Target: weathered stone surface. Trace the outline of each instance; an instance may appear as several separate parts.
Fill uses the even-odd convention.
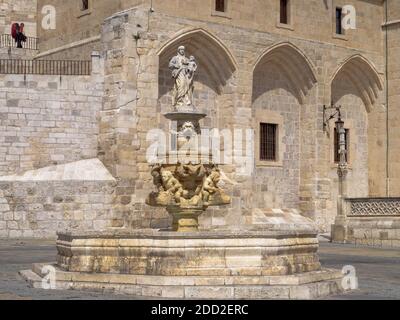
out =
[[[352,243],[360,245],[364,245],[380,247],[391,247],[396,248],[400,247],[400,216],[385,216],[363,217],[358,217],[349,217],[340,225],[333,225],[333,231],[332,238],[334,242],[347,243]]]
[[[226,275],[257,276],[285,275],[303,272],[317,271],[321,268],[317,258],[318,242],[313,233],[305,233],[289,231],[210,231],[176,234],[172,232],[158,232],[149,230],[145,231],[102,233],[78,233],[60,234],[57,243],[59,266],[70,272],[93,272],[161,276],[189,275],[193,276]]]
[[[91,159],[27,172],[22,175],[4,176],[0,178],[0,223],[1,237],[46,238],[54,238],[57,230],[96,230],[105,229],[112,225],[113,194],[116,181],[98,159]]]
[[[191,276],[177,277],[172,276],[164,277],[103,274],[84,274],[77,272],[66,272],[56,267],[55,278],[56,289],[92,290],[112,293],[133,295],[137,297],[187,299],[308,299],[314,299],[340,293],[344,291],[340,284],[342,277],[340,273],[330,270],[325,270],[318,272],[310,272],[304,275],[309,279],[299,285],[298,275],[288,276],[262,277],[223,277],[211,276],[205,277]],[[41,271],[45,264],[38,264],[33,267],[33,271],[27,270],[21,271],[20,275],[34,287],[41,288],[43,275]],[[280,285],[269,285],[269,282],[278,283]]]

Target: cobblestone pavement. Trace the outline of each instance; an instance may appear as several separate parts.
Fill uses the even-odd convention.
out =
[[[338,245],[322,242],[320,250],[320,255],[322,266],[341,269],[344,265],[351,265],[356,268],[360,289],[348,294],[332,297],[328,299],[400,299],[400,250],[357,247],[350,245]],[[18,276],[18,271],[31,268],[32,263],[39,262],[50,262],[55,260],[55,250],[54,241],[33,240],[33,241],[0,240],[0,299],[42,300],[76,300],[80,299],[93,300],[101,299],[108,300],[135,299],[134,297],[81,291],[48,291],[29,288],[26,282]]]

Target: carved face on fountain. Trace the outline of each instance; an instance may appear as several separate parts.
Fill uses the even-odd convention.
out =
[[[169,181],[172,177],[173,176],[171,172],[167,171],[162,171],[161,175],[162,177],[163,182],[165,182]]]
[[[196,132],[194,124],[191,122],[185,122],[182,127],[181,132],[182,135],[188,140],[190,140],[195,134],[196,136]]]

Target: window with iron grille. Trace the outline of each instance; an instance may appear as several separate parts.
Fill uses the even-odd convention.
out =
[[[342,8],[337,7],[336,10],[336,34],[340,35],[343,34],[342,20],[343,18],[342,12]]]
[[[278,124],[262,123],[260,125],[260,161],[277,161],[277,144]]]
[[[215,5],[215,11],[220,12],[225,12],[226,10],[226,1],[224,0],[216,0]]]
[[[340,147],[340,135],[336,128],[334,130],[334,159],[335,163],[339,163],[340,161],[340,153],[339,155]],[[349,129],[345,129],[345,136],[346,148],[347,152],[345,158],[346,156],[346,161],[348,164],[350,157],[350,133]]]
[[[280,23],[284,24],[288,24],[288,4],[289,0],[280,0]]]
[[[84,11],[89,9],[89,0],[81,0],[81,10]]]

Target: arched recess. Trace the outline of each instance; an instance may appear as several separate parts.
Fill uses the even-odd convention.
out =
[[[225,45],[216,36],[203,29],[199,28],[181,32],[172,39],[162,46],[158,53],[160,60],[160,68],[168,64],[169,60],[177,53],[177,48],[183,44],[186,48],[187,55],[194,55],[199,65],[199,70],[203,70],[209,77],[212,82],[214,90],[219,94],[221,93],[223,88],[237,69],[237,64],[235,58]]]
[[[335,89],[340,81],[349,81],[356,89],[359,96],[362,100],[366,108],[367,112],[370,112],[373,106],[379,98],[380,91],[383,91],[383,84],[378,72],[372,63],[362,56],[358,54],[350,57],[341,64],[332,77],[331,82],[332,102],[335,103],[342,97],[338,96],[335,96]]]
[[[342,107],[341,112],[345,127],[348,131],[348,162],[351,169],[348,173],[347,184],[347,197],[368,197],[376,186],[381,184],[381,174],[385,169],[385,126],[382,121],[382,108],[376,107],[381,99],[384,85],[379,73],[373,64],[366,58],[359,54],[355,54],[345,59],[334,72],[330,80],[331,103]],[[334,124],[330,129],[329,141],[330,163],[334,164]],[[332,184],[331,191],[334,199],[337,195],[337,171],[332,168],[330,173]],[[336,203],[334,202],[330,220],[333,221],[336,214]]]
[[[290,91],[298,100],[300,104],[303,104],[308,93],[317,81],[317,79],[314,67],[310,61],[302,51],[294,45],[288,42],[282,42],[284,43],[279,43],[268,49],[259,57],[254,65],[253,76],[262,70],[268,71],[265,66],[273,66],[280,71],[288,84]],[[253,101],[257,99],[257,92],[253,90]]]
[[[309,118],[303,115],[309,108],[302,108],[311,100],[313,89],[317,83],[317,79],[314,66],[300,49],[288,42],[282,42],[272,46],[263,52],[254,64],[253,72],[252,101],[253,124],[255,132],[256,168],[253,184],[255,192],[256,201],[261,207],[270,208],[299,208],[300,198],[300,185],[301,153],[302,149],[301,141],[307,141],[302,136],[302,126],[309,128]],[[264,146],[267,144],[264,131],[264,141],[262,143],[261,124],[274,125],[275,145],[269,144],[269,149],[276,149],[272,161],[267,161],[261,157],[261,149],[268,149]],[[266,190],[261,193],[256,190]]]

